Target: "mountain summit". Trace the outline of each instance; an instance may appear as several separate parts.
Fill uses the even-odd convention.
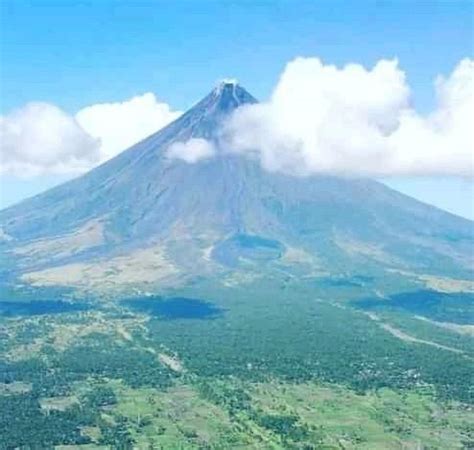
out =
[[[241,105],[256,103],[255,98],[234,81],[222,81],[202,100],[171,124],[102,165],[80,177],[0,212],[1,248],[7,262],[3,271],[31,283],[49,285],[66,285],[94,289],[122,289],[144,284],[163,287],[183,285],[203,278],[224,279],[232,275],[237,283],[265,274],[300,278],[365,272],[381,276],[399,271],[416,277],[428,274],[468,276],[472,266],[471,248],[474,242],[472,223],[400,194],[375,181],[364,179],[347,179],[329,176],[296,177],[264,171],[258,162],[241,155],[219,152],[212,157],[193,163],[167,157],[167,150],[173,143],[184,143],[192,139],[214,139],[224,118]]]
[[[223,80],[217,84],[215,88],[204,98],[192,108],[175,121],[172,125],[157,133],[154,136],[158,137],[163,131],[168,130],[169,134],[173,139],[208,138],[214,136],[223,118],[241,105],[257,103],[257,100],[235,81]]]

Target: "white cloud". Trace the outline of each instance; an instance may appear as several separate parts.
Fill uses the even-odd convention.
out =
[[[474,115],[474,60],[462,60],[448,77],[440,77],[435,81],[436,107],[432,113],[422,117],[410,105],[410,89],[396,60],[382,60],[369,70],[358,64],[349,64],[341,68],[323,64],[318,58],[298,58],[287,64],[268,102],[238,108],[221,130],[219,148],[252,155],[268,170],[301,175],[319,173],[380,176],[403,175],[443,175],[474,176],[474,140],[471,122]],[[121,102],[98,104],[86,107],[72,117],[52,104],[31,103],[0,118],[1,172],[23,174],[82,172],[108,159],[166,125],[181,114],[158,100],[151,92]],[[215,145],[203,139],[192,139],[187,142],[175,143],[167,151],[168,156],[192,163],[211,157],[216,153]]]
[[[464,59],[457,66],[448,78],[439,77],[436,81],[437,108],[427,117],[422,117],[412,110],[402,111],[400,115],[400,125],[387,141],[388,150],[391,155],[389,169],[405,174],[452,175],[457,175],[470,177],[474,176],[474,135],[472,126],[474,115],[474,60]]]
[[[119,152],[129,147],[155,132],[180,116],[181,112],[171,110],[168,104],[159,102],[153,93],[146,93],[123,102],[97,104],[81,109],[75,116],[78,122],[88,134],[101,140],[101,154],[103,159],[108,159],[114,156]]]
[[[167,150],[167,157],[171,159],[180,159],[190,164],[195,163],[201,160],[210,158],[215,155],[216,151],[214,144],[211,142],[201,138],[192,138],[185,142],[174,142]]]
[[[74,118],[70,116],[56,106],[45,103],[29,103],[23,107],[14,111],[8,115],[0,118],[0,135],[2,172],[8,172],[26,176],[37,174],[42,171],[59,172],[66,170],[76,171],[86,169],[100,160],[99,142],[84,131]]]
[[[381,60],[370,71],[357,64],[349,64],[342,68],[324,64],[317,58],[298,58],[287,65],[269,101],[265,103],[246,106],[236,111],[222,130],[221,145],[234,151],[255,155],[266,169],[296,174],[327,173],[374,176],[403,174],[420,175],[439,174],[473,176],[473,136],[471,122],[474,115],[474,62],[465,58],[447,79],[440,78],[436,81],[437,109],[427,117],[420,116],[410,106],[410,90],[396,60]]]
[[[96,104],[82,109],[73,117],[57,107],[47,103],[30,103],[0,118],[1,172],[22,175],[35,175],[49,173],[78,173],[83,172],[110,158],[165,126],[180,115],[180,111],[172,111],[167,104],[159,102],[152,93],[146,93],[123,102]]]

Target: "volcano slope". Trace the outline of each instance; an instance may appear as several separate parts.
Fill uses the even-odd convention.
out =
[[[221,83],[204,99],[170,125],[83,176],[0,212],[2,266],[0,310],[2,366],[0,372],[0,448],[66,445],[112,448],[417,448],[469,448],[474,439],[472,430],[473,316],[473,223],[419,202],[371,180],[324,176],[298,177],[264,171],[256,160],[226,151],[219,144],[219,127],[236,108],[257,101],[236,83]],[[188,154],[175,155],[170,151],[176,143],[191,152],[191,144],[211,146],[208,156],[196,161]]]

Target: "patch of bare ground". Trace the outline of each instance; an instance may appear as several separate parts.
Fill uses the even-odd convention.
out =
[[[76,404],[80,401],[74,396],[58,396],[56,397],[48,397],[40,398],[39,401],[42,410],[47,412],[56,410],[57,411],[64,411]]]
[[[22,394],[26,393],[30,391],[32,387],[31,383],[28,383],[17,381],[9,383],[0,383],[0,395],[11,395]]]
[[[336,234],[333,238],[333,242],[342,250],[351,256],[358,255],[367,257],[371,259],[382,263],[402,265],[401,261],[388,253],[383,248],[383,246],[374,242],[367,242],[358,240],[346,235]]]
[[[119,286],[127,286],[160,281],[164,282],[180,272],[167,257],[164,249],[160,246],[150,247],[150,248],[137,250],[130,254],[102,260],[98,260],[88,263],[73,263],[24,274],[22,280],[36,286],[69,286],[99,290],[105,290]]]
[[[414,279],[424,284],[426,288],[445,293],[449,293],[468,292],[466,293],[474,292],[474,281],[472,280],[461,279],[423,274],[419,274],[412,272],[393,269],[387,269],[387,271],[400,274]]]
[[[431,346],[456,353],[465,355],[465,353],[461,350],[450,347],[431,341],[417,338],[408,334],[401,330],[387,323],[382,321],[375,313],[371,312],[365,312],[365,314],[372,320],[378,323],[380,327],[394,336],[406,342],[422,344]]]
[[[39,259],[45,258],[52,259],[59,259],[73,255],[90,248],[103,244],[105,240],[104,235],[104,224],[102,219],[93,219],[84,224],[82,227],[68,234],[54,238],[48,239],[46,238],[37,240],[28,244],[18,247],[13,250],[13,254]]]
[[[171,356],[167,354],[163,353],[159,353],[158,356],[159,361],[164,365],[173,371],[179,373],[183,372],[184,370],[183,366],[181,362],[176,355]]]
[[[9,350],[6,354],[6,358],[12,361],[17,361],[30,358],[32,356],[41,354],[42,349],[45,344],[51,345],[57,351],[63,351],[76,342],[85,337],[94,333],[97,333],[114,336],[119,340],[133,342],[133,330],[143,329],[146,318],[138,317],[131,319],[117,319],[111,320],[106,318],[102,313],[95,312],[93,313],[85,313],[89,320],[86,322],[62,324],[52,324],[50,330],[40,337],[35,338],[29,343],[16,346]]]
[[[422,316],[413,316],[419,320],[424,321],[439,327],[444,328],[457,333],[474,337],[474,325],[464,325],[452,323],[435,321]]]

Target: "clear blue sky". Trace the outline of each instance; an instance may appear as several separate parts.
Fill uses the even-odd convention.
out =
[[[397,57],[407,74],[416,107],[421,112],[429,111],[433,104],[432,81],[437,74],[448,74],[460,59],[473,54],[473,3],[469,1],[309,1],[167,1],[1,0],[1,114],[32,100],[39,100],[53,103],[72,113],[84,106],[96,103],[123,100],[147,91],[153,91],[176,109],[185,109],[209,91],[217,79],[234,76],[256,97],[264,99],[268,97],[285,63],[297,56],[318,56],[328,63],[343,64],[350,61],[372,66],[378,59]],[[3,205],[60,180],[50,176],[27,183],[4,177],[2,183]],[[448,207],[465,215],[474,214],[467,202],[469,196],[458,192],[472,193],[472,183],[466,182],[444,180],[439,192],[454,189]],[[397,187],[432,202],[436,202],[437,180],[415,183],[396,180]]]

